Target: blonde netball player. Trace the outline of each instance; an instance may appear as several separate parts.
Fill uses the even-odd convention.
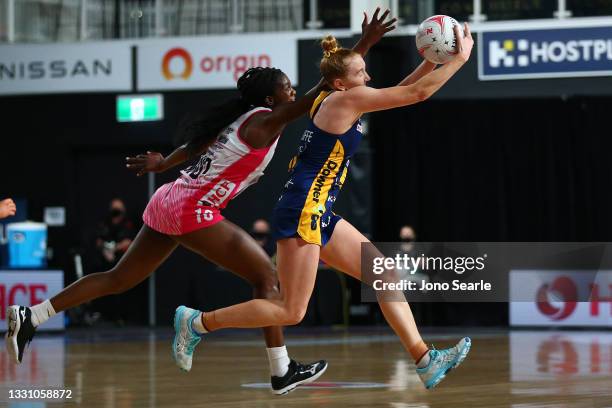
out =
[[[339,47],[334,37],[327,37],[322,42],[324,56],[321,62],[321,74],[334,91],[322,93],[312,108],[310,125],[304,134],[298,155],[291,163],[292,168],[289,179],[274,210],[273,233],[277,240],[277,267],[281,288],[281,300],[258,299],[217,310],[198,314],[203,330],[210,331],[231,327],[243,328],[298,324],[304,316],[313,288],[319,260],[357,279],[361,279],[361,244],[370,241],[349,223],[333,213],[332,208],[344,181],[351,157],[356,150],[362,136],[360,118],[365,113],[410,105],[426,100],[460,69],[470,56],[474,44],[467,23],[464,38],[455,27],[458,50],[456,57],[450,62],[436,70],[433,64],[425,62],[395,87],[376,89],[366,86],[369,78],[363,58],[351,50]],[[426,388],[433,388],[444,378],[447,372],[461,363],[470,349],[471,341],[466,336],[455,347],[445,350],[429,350],[421,338],[409,306],[403,296],[400,302],[378,301],[385,317],[415,361],[418,373]],[[177,314],[185,313],[177,309]]]

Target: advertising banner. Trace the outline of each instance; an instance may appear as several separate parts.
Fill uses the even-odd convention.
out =
[[[25,44],[0,46],[0,95],[88,92],[131,91],[131,51],[130,44],[126,42],[113,42],[95,43],[87,42],[75,44],[53,44],[37,45]]]
[[[480,32],[478,39],[478,63],[480,80],[494,80],[597,76],[607,76],[612,74],[612,27],[594,27],[498,31]]]
[[[6,313],[7,307],[16,304],[24,306],[32,306],[52,297],[61,291],[64,287],[64,276],[62,271],[53,270],[45,271],[16,270],[14,271],[0,271],[0,327],[7,328]],[[38,330],[59,330],[64,329],[64,313],[62,312],[56,315],[40,326]]]
[[[510,272],[510,299],[524,298],[530,294],[532,301],[516,301],[510,303],[510,324],[524,326],[612,326],[612,271],[599,271],[594,278],[590,271],[538,271],[520,270]]]
[[[197,38],[175,38],[140,42],[138,48],[138,91],[159,90],[216,89],[235,89],[238,78],[249,68],[256,66],[279,68],[286,73],[294,86],[298,81],[297,58],[297,42],[296,38],[265,34],[256,34],[245,36],[213,36]]]

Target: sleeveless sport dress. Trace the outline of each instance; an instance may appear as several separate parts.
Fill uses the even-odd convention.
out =
[[[289,163],[289,177],[273,212],[272,225],[272,235],[277,240],[290,237],[300,237],[306,242],[324,246],[330,239],[336,224],[342,218],[331,211],[337,198],[347,175],[351,157],[355,153],[362,138],[362,125],[359,118],[348,131],[340,135],[328,133],[318,128],[314,123],[314,117],[323,101],[332,92],[322,92],[315,101],[311,109],[309,125],[302,136],[297,154]]]
[[[212,146],[199,159],[197,163],[182,171],[180,177],[175,181],[161,186],[151,198],[143,214],[143,220],[146,225],[159,232],[169,235],[180,235],[211,226],[224,219],[220,212],[231,200],[259,179],[272,158],[278,141],[278,136],[270,146],[256,149],[247,144],[241,136],[240,132],[245,123],[254,115],[271,110],[263,107],[257,107],[242,115],[220,133]]]

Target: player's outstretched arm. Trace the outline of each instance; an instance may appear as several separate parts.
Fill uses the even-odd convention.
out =
[[[454,59],[440,68],[424,76],[411,85],[378,89],[362,86],[350,89],[343,96],[343,101],[349,110],[358,113],[363,113],[388,109],[414,104],[427,99],[445,84],[469,59],[473,46],[473,40],[469,28],[466,22],[465,27],[465,37],[460,37],[459,28],[455,27],[455,34],[458,39],[458,54]]]
[[[189,152],[186,145],[182,145],[176,149],[169,155],[165,157],[160,153],[156,152],[147,151],[146,154],[140,154],[134,157],[126,157],[126,167],[131,170],[136,172],[136,176],[141,176],[149,172],[160,173],[183,163],[193,157],[195,156]],[[207,149],[203,147],[202,151],[196,154],[200,154]]]
[[[368,22],[368,17],[366,12],[364,12],[364,18],[362,22],[362,34],[360,39],[353,48],[354,51],[365,57],[370,48],[379,42],[385,34],[397,28],[394,24],[397,22],[397,17],[385,22],[390,12],[391,11],[387,9],[379,19],[378,15],[380,11],[380,7],[378,7],[373,14],[372,20]]]

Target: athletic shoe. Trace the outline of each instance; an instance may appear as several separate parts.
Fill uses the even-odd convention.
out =
[[[454,368],[461,364],[466,357],[471,347],[471,341],[469,337],[465,337],[458,342],[454,347],[448,349],[440,350],[433,349],[429,351],[430,360],[428,366],[416,369],[417,373],[427,389],[433,388],[444,379],[447,373]]]
[[[15,363],[19,364],[21,363],[26,346],[30,343],[35,333],[35,328],[32,324],[31,319],[31,311],[29,307],[15,305],[8,307],[7,314],[7,322],[8,328],[6,336],[6,345],[8,353]]]
[[[326,371],[328,364],[324,359],[314,363],[304,365],[294,360],[291,360],[287,372],[283,377],[273,376],[271,378],[272,392],[277,395],[282,395],[290,392],[300,385],[310,383],[316,380]]]
[[[184,306],[180,306],[175,310],[174,322],[175,336],[173,342],[173,355],[176,363],[183,371],[190,371],[192,364],[193,354],[195,346],[201,341],[201,336],[192,329],[192,321],[200,315],[199,311]]]

